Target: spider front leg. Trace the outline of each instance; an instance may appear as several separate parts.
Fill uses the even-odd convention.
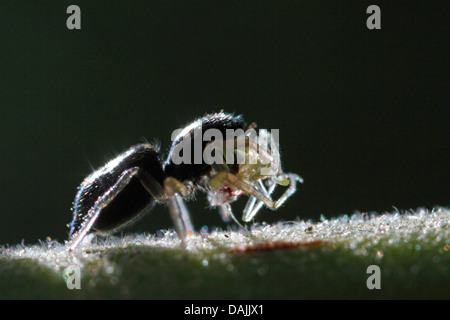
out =
[[[243,214],[242,220],[245,221],[249,221],[255,216],[262,206],[264,204],[263,201],[259,201],[254,195],[250,196],[245,207]],[[269,190],[266,189],[262,180],[258,180],[258,187],[269,199],[276,186],[276,183],[272,183],[269,188]]]
[[[273,207],[269,207],[270,209],[275,210],[281,206],[290,196],[296,192],[296,186],[297,182],[303,183],[303,179],[296,174],[290,173],[278,175],[278,176],[269,180],[270,182],[269,190],[266,190],[260,179],[259,185],[262,190],[266,196],[270,197],[274,190],[277,185],[282,185],[284,186],[289,185],[288,189],[284,192],[282,196],[274,203]],[[256,199],[253,195],[249,200],[245,209],[242,220],[247,222],[253,219],[264,203],[261,199],[255,204]]]
[[[229,172],[223,171],[212,177],[209,183],[212,188],[219,190],[225,186],[229,187],[234,190],[239,190],[244,192],[252,196],[261,201],[268,207],[272,208],[276,205],[269,196],[268,196],[262,191],[258,189],[253,185],[242,180],[235,175]],[[249,209],[253,207],[254,203],[252,204],[247,204],[246,210],[251,210]],[[252,199],[249,201],[253,201]]]
[[[228,222],[230,218],[240,227],[243,229],[245,229],[245,228],[237,219],[234,215],[232,211],[231,205],[228,203],[221,205],[218,207],[220,215],[221,215],[222,219],[224,222]]]
[[[302,183],[303,183],[303,180],[299,175],[291,173],[287,173],[279,175],[273,180],[275,180],[274,182],[281,185],[286,185],[287,181],[289,186],[288,188],[282,196],[277,200],[276,205],[275,203],[276,207],[277,208],[283,204],[290,196],[296,192],[296,186],[297,182]]]
[[[273,178],[273,185],[270,186],[269,191],[265,189],[264,185],[260,181],[258,187],[251,184],[240,179],[234,174],[227,172],[219,172],[216,176],[211,179],[210,184],[213,188],[218,189],[222,188],[225,185],[233,189],[243,191],[251,196],[244,211],[242,220],[246,222],[250,221],[256,214],[263,204],[270,209],[275,210],[281,206],[296,190],[296,185],[297,181],[303,181],[297,174],[283,174]],[[289,187],[281,197],[275,202],[270,198],[270,194],[274,191],[275,184],[289,185]],[[256,203],[255,197],[258,201]]]

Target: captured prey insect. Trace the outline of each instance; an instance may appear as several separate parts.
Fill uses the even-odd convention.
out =
[[[236,116],[222,112],[212,114],[208,114],[196,120],[180,131],[173,141],[167,160],[163,163],[159,150],[150,144],[140,144],[132,147],[89,175],[80,185],[73,204],[73,220],[69,225],[70,229],[68,245],[69,249],[75,249],[89,233],[109,234],[119,231],[142,217],[157,203],[167,204],[176,231],[184,246],[186,236],[194,232],[188,211],[184,204],[184,200],[192,199],[196,191],[206,192],[211,207],[217,207],[224,220],[232,219],[239,224],[232,211],[230,204],[246,193],[249,197],[241,219],[245,222],[251,221],[263,205],[273,210],[279,208],[296,190],[296,183],[304,181],[296,174],[283,172],[281,168],[280,156],[274,136],[266,130],[260,130],[259,136],[248,134],[255,125],[247,126],[241,116]],[[229,144],[230,139],[211,139],[204,141],[204,134],[210,130],[225,135],[228,130],[247,130],[242,137],[244,142],[242,149],[235,144],[237,137]],[[202,155],[209,147],[222,161],[210,161],[202,156],[198,161],[195,153],[200,150]],[[252,156],[255,161],[231,161],[224,156],[229,150],[234,155],[241,154],[246,160]],[[278,184],[288,187],[277,201],[272,200],[271,195]],[[200,144],[196,144],[199,134],[202,138]],[[179,161],[181,152],[185,161]],[[267,141],[266,145],[262,145],[260,141]],[[192,140],[192,144],[185,143]]]

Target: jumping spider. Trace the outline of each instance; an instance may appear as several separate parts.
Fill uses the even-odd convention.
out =
[[[281,171],[280,156],[272,135],[265,130],[260,130],[259,138],[264,135],[268,142],[268,146],[261,146],[256,138],[245,133],[244,148],[239,151],[233,141],[232,153],[256,157],[255,162],[229,163],[225,160],[226,146],[225,141],[201,141],[201,152],[209,147],[221,152],[223,163],[209,162],[202,157],[201,161],[187,161],[179,163],[175,157],[184,141],[195,140],[198,134],[203,135],[208,129],[213,129],[225,136],[228,129],[237,130],[253,129],[255,125],[247,126],[241,116],[236,116],[222,112],[210,114],[196,120],[181,131],[174,140],[167,160],[163,163],[158,149],[149,144],[140,144],[132,147],[89,175],[80,185],[73,204],[73,221],[69,224],[70,230],[68,247],[72,250],[79,244],[88,233],[110,234],[127,226],[139,219],[157,203],[167,203],[177,234],[184,245],[186,236],[194,232],[190,217],[182,199],[191,199],[197,190],[207,193],[209,202],[212,207],[217,207],[224,221],[231,218],[238,223],[232,212],[230,204],[242,195],[249,194],[249,199],[244,210],[242,220],[246,222],[251,221],[263,204],[274,211],[281,206],[296,190],[296,183],[304,181],[296,174]],[[277,201],[271,200],[271,194],[277,185],[289,186]],[[192,151],[190,160],[194,160],[195,147],[193,143],[187,150]],[[272,168],[271,173],[262,174],[268,167]]]

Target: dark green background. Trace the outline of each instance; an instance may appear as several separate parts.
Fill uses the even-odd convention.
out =
[[[206,112],[224,110],[243,114],[248,122],[257,122],[260,127],[279,130],[285,171],[301,173],[306,182],[283,208],[275,213],[265,210],[257,217],[258,221],[290,220],[295,218],[318,219],[321,214],[330,217],[355,211],[391,211],[393,206],[403,209],[449,204],[449,63],[448,1],[302,1],[1,1],[0,5],[0,131],[1,137],[0,180],[0,244],[31,243],[48,236],[63,241],[67,235],[66,225],[71,219],[70,207],[78,185],[91,170],[133,144],[158,138],[165,153],[169,149],[171,132]],[[166,208],[161,205],[129,231],[150,231],[172,227]],[[223,226],[217,213],[204,209],[207,201],[200,195],[196,203],[189,203],[196,226]],[[371,4],[379,4],[382,14],[382,30],[366,29],[366,8]],[[66,29],[66,9],[71,3],[80,6],[82,30]],[[236,210],[242,210],[242,200]]]

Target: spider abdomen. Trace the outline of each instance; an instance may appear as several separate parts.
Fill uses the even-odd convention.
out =
[[[97,218],[92,226],[95,231],[108,233],[119,230],[133,222],[147,212],[152,207],[155,202],[154,198],[146,189],[142,183],[142,175],[150,175],[157,184],[162,185],[164,176],[158,150],[147,144],[140,144],[129,149],[112,160],[86,178],[80,186],[74,202],[73,208],[74,218],[70,225],[70,236],[77,233],[89,217],[90,210],[100,203],[107,203],[107,205],[102,205]],[[121,185],[119,179],[127,169],[130,173],[128,183]],[[115,192],[117,188],[121,188],[120,191]]]

